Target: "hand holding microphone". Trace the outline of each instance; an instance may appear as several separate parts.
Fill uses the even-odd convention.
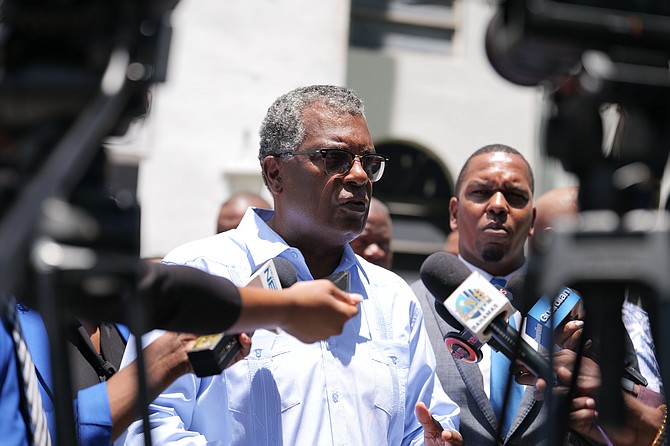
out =
[[[576,351],[581,339],[583,328],[584,307],[581,296],[573,288],[563,287],[553,301],[545,295],[535,300],[532,306],[521,304],[516,306],[525,309],[530,308],[524,316],[524,323],[521,331],[522,337],[541,353],[547,354],[555,349],[554,345]],[[521,274],[511,278],[505,287],[523,301],[526,276]]]
[[[288,260],[281,258],[274,258],[262,265],[251,277],[247,286],[239,289],[242,305],[239,320],[253,321],[253,327],[235,323],[229,332],[250,332],[259,327],[275,327],[283,330],[305,343],[315,342],[340,334],[346,321],[358,314],[358,304],[362,298],[359,294],[349,294],[349,280],[348,271],[337,273],[323,280],[297,282],[297,270]],[[199,338],[189,355],[196,376],[208,376],[221,373],[224,369],[248,354],[251,343],[250,337],[244,333],[229,335],[219,333]],[[254,305],[246,305],[248,299],[253,299]]]
[[[238,353],[242,347],[238,334],[229,334],[222,333],[201,336],[196,339],[195,343],[188,353],[194,373],[199,377],[209,376],[219,374],[235,360],[242,359]],[[276,258],[268,261],[254,272],[245,287],[259,288],[269,290],[280,290],[284,287],[289,287],[297,281],[297,271],[289,261],[281,258]],[[247,353],[250,346],[249,336],[245,335],[244,346]]]

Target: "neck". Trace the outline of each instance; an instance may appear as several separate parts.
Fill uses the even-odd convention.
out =
[[[495,277],[504,277],[512,273],[520,268],[524,265],[525,259],[523,257],[513,262],[509,261],[503,262],[487,262],[480,259],[470,259],[462,257],[471,264]]]
[[[297,234],[287,229],[279,223],[275,216],[267,222],[268,226],[281,236],[288,245],[299,250],[303,255],[307,266],[314,278],[318,279],[326,277],[334,272],[341,260],[344,250],[344,245],[331,245],[325,244],[324,238],[313,237],[309,234],[301,233]]]

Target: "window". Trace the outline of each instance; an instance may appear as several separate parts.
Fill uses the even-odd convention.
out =
[[[394,48],[413,51],[452,54],[452,41],[455,29],[455,22],[453,0],[352,0],[350,38],[350,46],[377,49]]]

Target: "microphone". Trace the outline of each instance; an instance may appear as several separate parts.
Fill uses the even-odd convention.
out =
[[[532,346],[536,346],[538,352],[546,354],[551,352],[554,344],[553,337],[559,327],[572,320],[580,319],[583,312],[583,303],[582,298],[576,290],[565,286],[558,295],[553,304],[553,309],[547,296],[543,295],[527,313],[522,330],[522,337]],[[649,384],[645,377],[632,365],[632,361],[626,358],[623,369],[622,382],[623,389],[627,389],[636,384],[645,387]],[[513,290],[515,294],[522,295],[525,284],[525,275],[521,274],[512,277],[508,282],[506,288]],[[600,342],[596,339],[591,341],[596,345]],[[599,361],[598,357],[592,358]]]
[[[237,334],[227,335],[223,332],[215,334],[200,336],[187,354],[197,377],[204,377],[220,374],[237,354],[241,347]],[[245,286],[273,290],[279,290],[290,286],[297,282],[297,272],[295,268],[288,260],[277,257],[267,261],[254,272]]]
[[[350,291],[350,273],[347,269],[330,275],[326,279],[331,281],[338,288],[343,291],[348,292]]]
[[[472,363],[480,362],[483,357],[481,348],[484,344],[472,333],[467,328],[463,328],[460,332],[453,331],[445,334],[443,339],[448,350],[455,359],[461,360]],[[444,321],[448,321],[453,326],[459,326],[459,324],[440,301],[435,300],[434,304],[436,311]],[[510,301],[514,300],[511,292],[497,284],[493,286],[504,296]]]
[[[510,302],[491,284],[478,273],[471,273],[454,254],[439,252],[428,257],[420,269],[421,280],[437,301],[436,308],[443,305],[452,317],[446,318],[442,312],[438,312],[446,322],[460,330],[466,329],[482,343],[487,343],[493,348],[502,353],[511,360],[519,360],[535,375],[545,378],[550,383],[555,382],[549,361],[521,339],[519,333],[508,324],[507,320],[515,311]]]
[[[582,298],[574,289],[564,286],[553,301],[546,295],[541,296],[530,309],[525,316],[522,328],[522,337],[540,353],[547,354],[554,350],[554,335],[558,329],[571,320],[578,319],[582,309]],[[525,279],[525,275],[518,275],[511,278],[507,284],[507,288],[514,291],[517,296],[522,296]]]
[[[420,270],[421,280],[429,291],[435,288],[443,290],[445,294],[450,294],[472,273],[453,253],[439,252],[431,255],[424,262]],[[473,363],[481,361],[482,357],[481,348],[484,344],[476,336],[461,325],[448,311],[441,301],[435,299],[434,306],[437,314],[450,325],[461,330],[447,333],[443,338],[446,348],[455,359]]]

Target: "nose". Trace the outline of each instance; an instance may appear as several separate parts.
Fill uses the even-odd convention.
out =
[[[351,182],[357,185],[362,185],[369,181],[367,174],[363,168],[360,156],[356,155],[353,160],[351,169],[347,173],[345,179],[346,182]]]
[[[506,212],[508,207],[508,203],[503,193],[499,191],[494,193],[489,201],[489,210],[495,213],[499,213]]]

